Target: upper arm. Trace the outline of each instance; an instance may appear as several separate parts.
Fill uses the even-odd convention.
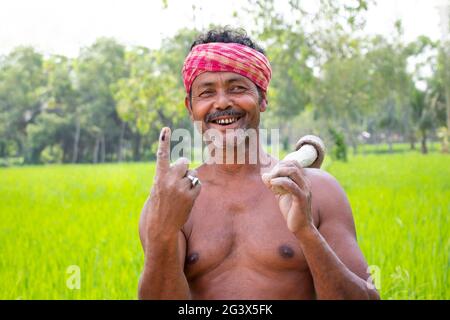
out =
[[[318,229],[320,233],[334,252],[346,267],[355,274],[364,280],[368,280],[369,276],[367,263],[361,251],[357,242],[356,231],[351,207],[347,197],[343,189],[334,177],[322,170],[315,170],[314,179],[311,179],[313,198],[316,194],[315,201],[317,201],[319,212],[319,225]],[[313,189],[321,191],[315,193]]]
[[[181,269],[182,270],[184,270],[185,257],[186,255],[187,241],[183,231],[181,229],[178,233],[177,248],[178,258],[180,263]],[[145,228],[144,219],[145,219],[144,214],[141,214],[141,216],[139,222],[139,234],[142,247],[145,248],[145,232],[146,232]]]

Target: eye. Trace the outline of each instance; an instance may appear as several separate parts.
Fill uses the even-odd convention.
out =
[[[245,87],[237,85],[238,86],[234,86],[230,88],[230,91],[233,92],[243,92],[247,89]]]
[[[213,90],[209,89],[202,91],[199,95],[199,97],[204,97],[212,95],[214,92]]]

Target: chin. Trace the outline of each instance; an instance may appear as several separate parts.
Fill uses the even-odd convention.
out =
[[[225,132],[219,131],[219,134],[215,134],[213,139],[211,139],[213,143],[215,148],[231,148],[236,147],[242,145],[245,141],[246,134],[244,129],[237,129],[233,130],[228,130]]]

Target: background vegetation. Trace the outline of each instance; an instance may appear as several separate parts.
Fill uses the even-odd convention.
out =
[[[42,53],[31,47],[19,47],[0,57],[0,167],[0,186],[0,299],[135,299],[143,258],[137,231],[139,213],[151,187],[154,171],[154,159],[158,134],[162,126],[192,128],[183,104],[184,92],[180,74],[183,61],[194,38],[204,30],[183,29],[170,38],[164,39],[158,49],[124,45],[111,38],[100,38],[73,58]],[[390,36],[364,36],[365,14],[375,3],[369,0],[343,1],[321,0],[319,10],[311,13],[298,1],[289,1],[289,11],[281,10],[276,1],[248,0],[235,17],[254,21],[254,28],[248,33],[265,47],[273,68],[273,77],[269,91],[269,108],[262,116],[262,127],[280,128],[284,152],[290,151],[300,135],[312,133],[321,136],[330,150],[323,167],[337,178],[349,196],[356,222],[359,243],[370,265],[380,272],[380,291],[383,299],[450,299],[450,234],[449,226],[450,198],[449,134],[450,120],[450,45],[446,40],[434,41],[424,36],[407,43],[404,39],[401,21],[397,21]],[[81,273],[81,289],[71,290],[66,284],[70,265],[79,266]]]
[[[143,264],[143,255],[137,231],[139,215],[152,181],[155,167],[154,163],[134,163],[130,164],[75,165],[30,166],[0,169],[0,210],[2,222],[0,228],[0,299],[136,299],[138,278]],[[349,196],[357,227],[358,241],[369,264],[378,275],[382,299],[450,299],[450,229],[450,168],[446,163],[447,156],[435,151],[424,157],[417,151],[406,151],[393,154],[350,155],[348,163],[327,159],[325,169],[337,177]],[[72,273],[66,271],[73,265],[79,266],[81,279],[80,289],[71,290],[66,283]]]
[[[274,71],[269,94],[269,109],[263,116],[263,126],[270,128],[282,128],[282,137],[286,146],[294,144],[301,134],[314,133],[323,137],[329,146],[341,141],[350,146],[355,154],[362,143],[387,143],[392,150],[392,142],[409,142],[411,149],[419,148],[425,154],[428,150],[428,140],[441,141],[443,150],[448,151],[448,126],[450,122],[450,54],[448,44],[422,36],[409,43],[404,43],[402,23],[398,20],[390,36],[363,36],[366,12],[374,2],[365,0],[345,2],[322,0],[317,11],[309,12],[297,1],[290,1],[288,12],[281,10],[275,1],[249,0],[243,11],[235,14],[245,19],[253,19],[255,27],[248,32],[265,47]],[[125,46],[112,39],[103,38],[82,49],[76,58],[43,54],[30,47],[18,47],[0,58],[0,164],[68,163],[137,161],[152,159],[159,130],[163,126],[191,128],[184,105],[184,92],[180,74],[183,61],[195,37],[204,30],[183,29],[171,38],[163,40],[159,49]]]

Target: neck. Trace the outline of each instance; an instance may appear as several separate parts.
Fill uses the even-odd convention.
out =
[[[257,174],[259,175],[264,168],[271,166],[273,160],[263,149],[258,136],[257,142],[252,144],[247,138],[241,145],[225,146],[222,148],[218,148],[211,144],[208,147],[210,156],[207,161],[207,165],[215,177],[216,176],[239,177]]]

